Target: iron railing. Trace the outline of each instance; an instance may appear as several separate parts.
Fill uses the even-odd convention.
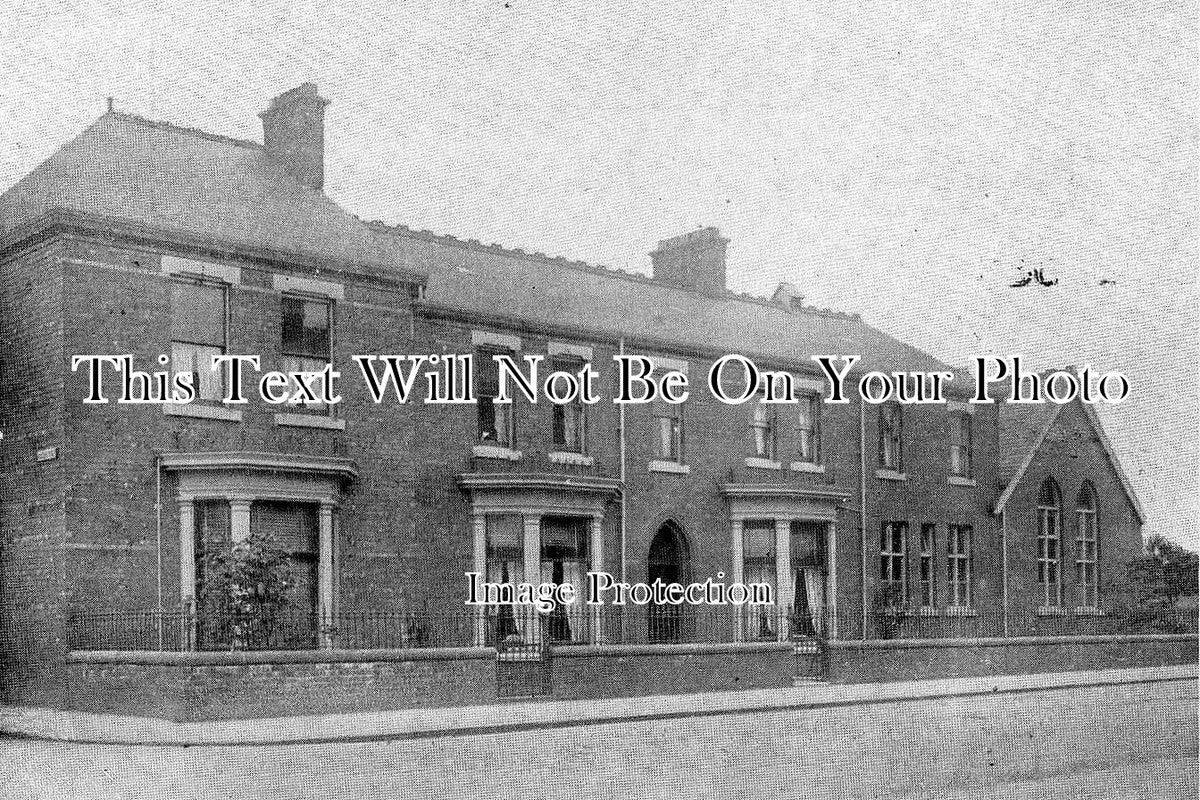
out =
[[[528,606],[499,606],[443,612],[342,611],[331,615],[309,613],[197,614],[189,609],[106,611],[75,610],[67,619],[67,645],[73,650],[227,651],[232,650],[383,649],[492,646],[500,649],[522,645],[720,643],[842,639],[908,639],[1184,633],[1197,632],[1196,612],[1182,609],[1137,609],[1100,613],[1087,609],[1038,609],[1004,612],[958,608],[849,610],[794,613],[773,607],[597,606],[575,605],[544,613]]]

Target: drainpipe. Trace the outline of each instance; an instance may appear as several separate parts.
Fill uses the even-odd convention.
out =
[[[620,579],[622,583],[627,583],[627,537],[626,470],[626,404],[622,403],[618,405],[619,420],[619,455],[620,459],[619,474],[621,489],[619,501],[620,505]],[[621,642],[628,642],[627,629],[627,615],[621,614]],[[620,355],[625,355],[624,338],[620,337],[618,345]]]
[[[164,644],[164,626],[163,583],[163,554],[162,521],[162,480],[161,455],[156,455],[155,459],[156,469],[156,543],[157,557],[156,584],[157,606],[157,629],[158,649],[162,652]]]
[[[860,481],[860,509],[861,589],[861,638],[865,641],[868,637],[868,599],[867,595],[868,551],[866,520],[867,496],[866,482],[867,478],[866,474],[867,466],[865,428],[865,404],[861,396],[858,401],[859,407]]]
[[[1009,609],[1008,586],[1008,550],[1006,516],[1006,512],[1002,510],[1000,514],[1002,549],[1002,603],[1003,625],[1003,636],[1008,639],[1009,633]]]

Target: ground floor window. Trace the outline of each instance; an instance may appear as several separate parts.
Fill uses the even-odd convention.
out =
[[[743,576],[745,584],[764,584],[769,586],[773,597],[778,597],[775,542],[775,524],[773,520],[748,520],[743,525]],[[777,629],[777,606],[762,604],[748,606],[748,623],[747,634],[749,638],[775,639]]]
[[[589,569],[589,518],[546,516],[541,519],[541,581],[559,584],[570,584],[575,588],[577,596],[582,597],[586,592],[586,574]],[[552,641],[572,641],[585,638],[587,621],[585,606],[576,604],[567,608],[557,604],[547,619],[547,634]]]
[[[235,535],[232,508],[228,499],[201,500],[193,503],[195,549],[198,646],[205,650],[232,647],[300,649],[316,647],[319,625],[317,621],[319,508],[317,504],[277,501],[257,501],[249,504],[249,529]],[[273,574],[282,585],[277,592],[265,586],[253,567],[233,558],[235,538],[249,534],[262,534],[282,558]]]
[[[918,577],[921,607],[932,608],[936,606],[936,572],[934,560],[934,552],[936,535],[936,525],[929,523],[921,525],[919,559],[919,573]]]
[[[947,546],[947,590],[949,594],[949,605],[957,607],[971,607],[973,603],[972,588],[972,545],[973,531],[970,526],[952,525],[948,529]]]
[[[900,605],[907,600],[905,557],[908,527],[906,522],[887,522],[882,525],[880,537],[880,575],[881,593],[880,604],[886,606]]]
[[[521,516],[516,514],[494,514],[486,516],[486,581],[496,583],[516,585],[524,582],[523,547],[523,525]],[[500,603],[489,607],[489,644],[494,646],[513,637],[523,638],[530,616],[526,607],[510,603]]]
[[[824,617],[826,584],[826,569],[825,524],[793,521],[790,526],[790,544],[791,572],[793,584],[792,623],[792,633],[804,636],[818,635],[823,632],[825,621]]]

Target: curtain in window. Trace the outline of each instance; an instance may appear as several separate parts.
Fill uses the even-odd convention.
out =
[[[811,616],[811,625],[813,632],[817,635],[823,634],[823,616],[825,596],[825,576],[823,570],[813,567],[801,567],[799,571],[805,596],[805,600],[808,611]]]
[[[524,638],[532,612],[526,606],[516,605],[515,587],[524,581],[523,538],[523,521],[521,516],[516,514],[490,514],[485,518],[487,543],[486,578],[488,582],[508,583],[514,586],[513,603],[501,603],[487,608],[492,636],[496,643],[501,643],[512,634]]]

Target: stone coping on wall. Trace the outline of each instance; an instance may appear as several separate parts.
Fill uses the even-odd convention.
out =
[[[183,652],[161,651],[73,651],[67,655],[67,663],[100,664],[126,664],[189,667],[200,666],[230,666],[272,664],[356,663],[480,659],[495,659],[498,653],[493,647],[455,647],[451,648],[422,648],[361,650],[223,651]]]
[[[694,643],[565,645],[557,646],[552,649],[553,657],[614,657],[637,656],[680,656],[725,653],[743,653],[785,651],[790,652],[793,647],[792,641],[776,642],[711,643]]]
[[[1200,641],[1200,635],[1193,633],[1177,634],[1076,635],[1070,636],[1041,636],[966,638],[843,640],[831,640],[826,643],[833,649],[881,650],[919,648],[965,648],[1031,646],[1074,644],[1130,643],[1147,642]]]
[[[204,652],[144,651],[73,651],[67,655],[67,663],[116,664],[135,664],[169,666],[231,666],[257,664],[353,663],[477,659],[496,659],[497,649],[490,647],[392,649]],[[866,640],[828,640],[827,645],[833,649],[863,649],[878,650],[920,648],[965,648],[1135,642],[1200,641],[1196,633],[1179,634],[1152,634],[916,639]],[[553,657],[685,656],[724,653],[786,651],[792,649],[793,642],[777,642],[561,645],[553,648]]]

